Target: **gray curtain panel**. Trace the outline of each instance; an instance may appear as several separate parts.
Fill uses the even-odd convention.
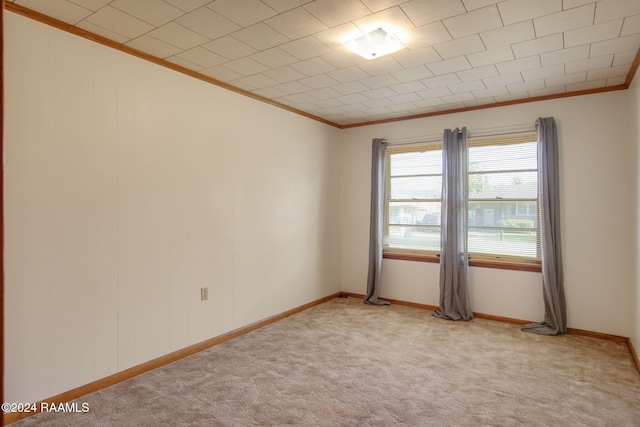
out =
[[[384,139],[374,139],[372,145],[371,189],[371,206],[369,259],[369,263],[367,285],[367,292],[364,301],[369,304],[378,305],[388,305],[390,302],[379,299],[378,296],[380,290],[382,266],[383,251],[384,216],[383,214],[385,195],[386,146],[388,145]]]
[[[563,270],[561,246],[560,212],[558,151],[557,130],[554,118],[537,118],[536,127],[538,134],[538,178],[539,194],[543,295],[545,307],[544,321],[524,326],[521,330],[547,335],[554,335],[566,333],[566,305],[563,281]]]
[[[448,129],[444,130],[443,145],[443,176],[442,195],[440,273],[439,284],[440,288],[439,303],[440,309],[433,312],[434,316],[451,320],[469,320],[473,318],[471,307],[468,283],[467,219],[468,213],[468,151],[466,133],[466,128],[452,130]]]

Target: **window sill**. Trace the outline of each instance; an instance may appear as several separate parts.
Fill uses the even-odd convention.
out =
[[[475,267],[501,269],[509,270],[535,272],[541,272],[541,265],[537,263],[519,262],[517,261],[469,259],[469,266]],[[383,254],[383,258],[388,259],[436,263],[440,262],[440,257],[432,254],[424,254],[408,253],[384,251]]]

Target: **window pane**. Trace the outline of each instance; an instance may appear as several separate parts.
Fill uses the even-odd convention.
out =
[[[536,202],[518,202],[489,201],[485,202],[469,202],[468,226],[485,227],[530,228],[537,228],[537,215]]]
[[[389,202],[388,225],[440,225],[440,212],[441,206],[440,202]]]
[[[440,250],[440,226],[407,225],[399,226],[390,225],[388,235],[384,238],[383,243],[386,247],[390,248],[416,250],[423,250],[436,252]]]
[[[533,231],[509,230],[491,230],[474,227],[469,227],[468,234],[468,251],[471,253],[499,255],[513,257],[522,257],[533,258],[537,257],[537,232]]]
[[[469,172],[486,171],[534,170],[537,169],[537,153],[536,142],[527,142],[523,143],[503,145],[471,146],[469,149]]]
[[[442,186],[442,176],[424,176],[422,177],[413,177],[391,178],[390,183],[391,200],[398,199],[439,199],[441,194]]]
[[[469,174],[469,196],[471,200],[478,199],[511,199],[515,198],[526,199],[533,199],[537,198],[537,172],[509,172],[503,173],[497,172],[491,173]]]
[[[442,150],[429,150],[427,151],[419,151],[391,154],[390,176],[397,176],[434,174],[441,174],[442,170]]]

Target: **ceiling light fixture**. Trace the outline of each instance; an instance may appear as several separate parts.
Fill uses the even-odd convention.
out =
[[[366,59],[371,60],[397,51],[405,47],[401,40],[394,35],[390,34],[381,27],[380,27],[345,43],[346,47],[355,53]]]

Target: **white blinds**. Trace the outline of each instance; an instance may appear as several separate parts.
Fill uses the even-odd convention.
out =
[[[469,140],[469,199],[468,244],[471,257],[475,256],[493,258],[539,259],[538,204],[537,159],[536,144],[537,136],[534,132],[516,135],[496,136]]]
[[[386,247],[411,251],[421,251],[438,252],[440,247],[440,206],[442,186],[442,143],[437,143],[406,146],[392,146],[387,148],[387,176],[385,206],[385,238],[384,243]]]

